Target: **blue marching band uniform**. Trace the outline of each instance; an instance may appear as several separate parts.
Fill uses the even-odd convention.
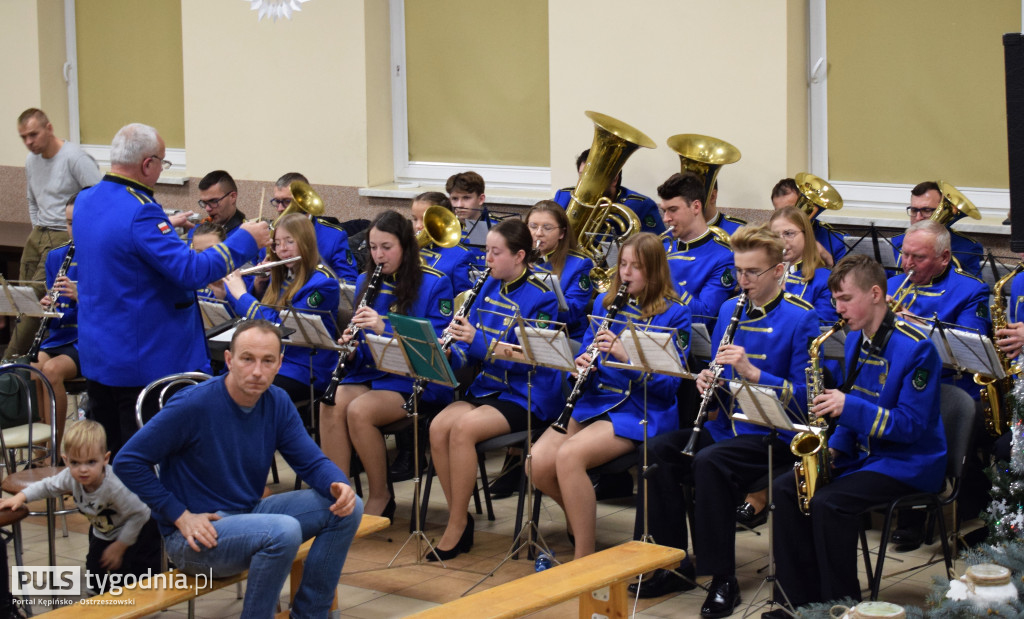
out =
[[[428,319],[439,337],[451,321],[453,314],[453,295],[451,281],[445,274],[429,267],[423,267],[421,286],[407,315]],[[341,384],[359,384],[372,383],[373,390],[384,390],[407,394],[412,392],[413,379],[388,373],[377,369],[368,345],[364,342],[356,348],[355,358],[346,364],[353,369],[344,376]],[[395,307],[395,280],[393,276],[383,276],[381,283],[381,288],[372,306],[384,321],[385,329],[382,335],[389,336],[393,334],[393,328],[387,316]],[[451,389],[434,383],[428,383],[421,396],[421,401],[443,406],[452,400],[453,394]],[[356,291],[364,290],[369,273],[359,274]],[[336,354],[332,359],[337,360]]]
[[[349,246],[347,233],[335,219],[318,216],[311,217],[316,236],[317,246],[322,260],[333,272],[338,279],[348,284],[355,283],[358,274],[355,260]]]
[[[420,255],[425,265],[446,275],[450,280],[455,294],[468,290],[473,287],[470,277],[470,271],[478,256],[474,251],[461,243],[449,248],[440,247],[432,243],[426,247],[420,249]]]
[[[40,350],[45,351],[71,345],[77,349],[78,331],[78,303],[62,293],[57,298],[56,303],[49,308],[62,314],[59,318],[52,318],[48,323],[48,332],[46,337],[40,345]],[[53,288],[57,275],[71,246],[69,242],[54,248],[47,253],[45,266],[46,274],[46,286],[48,290]],[[73,257],[66,274],[67,278],[72,281],[77,281],[78,275],[77,260]]]
[[[837,452],[833,482],[818,489],[810,503],[810,517],[799,513],[795,486],[790,476],[781,476],[775,480],[776,535],[790,543],[777,545],[778,582],[794,606],[811,602],[861,597],[857,574],[857,541],[860,514],[869,507],[909,493],[939,491],[946,466],[946,441],[940,410],[940,360],[931,342],[919,329],[897,320],[890,313],[887,317],[891,334],[881,351],[882,328],[875,336],[873,346],[861,332],[849,332],[845,347],[847,367],[860,369],[848,391],[843,409],[827,445]]]
[[[297,313],[316,314],[333,340],[337,338],[336,314],[340,298],[340,285],[330,271],[320,266],[290,300],[290,305]],[[307,384],[310,378],[310,348],[286,345],[279,375]],[[251,290],[235,300],[228,291],[228,296],[236,314],[247,319],[264,319],[276,324],[280,322],[283,309],[262,305],[253,295]],[[314,391],[320,394],[326,388],[331,372],[336,365],[337,354],[328,349],[318,349],[313,352],[312,367]],[[291,282],[285,282],[284,288]]]
[[[719,211],[713,219],[707,222],[709,227],[715,227],[720,229],[731,235],[740,227],[749,223],[744,220],[727,215],[720,211]]]
[[[498,342],[518,343],[514,330],[509,328],[516,312],[524,318],[542,321],[555,319],[557,315],[557,297],[526,268],[523,274],[509,283],[491,277],[484,283],[466,319],[477,329],[472,344],[456,341],[452,347],[451,365],[455,370],[482,361],[483,368],[469,388],[468,393],[472,398],[494,396],[501,400],[509,401],[527,409],[529,398],[530,410],[538,419],[546,421],[553,420],[560,410],[562,402],[561,373],[551,368],[537,367],[532,379],[527,376],[530,367],[523,364],[499,360],[484,360]],[[533,390],[528,394],[528,378]],[[506,339],[501,339],[508,332]]]
[[[682,378],[661,374],[650,374],[633,370],[606,368],[599,357],[585,391],[574,408],[572,417],[580,422],[608,413],[615,435],[637,441],[644,439],[645,399],[644,382],[646,382],[646,406],[647,434],[651,437],[677,429],[679,423],[676,394]],[[619,335],[624,329],[627,321],[632,321],[640,331],[649,326],[677,328],[677,348],[682,365],[686,368],[686,358],[689,351],[690,313],[688,307],[674,299],[666,299],[667,307],[664,312],[645,319],[641,317],[641,309],[632,299],[619,312],[609,330]],[[604,304],[606,293],[598,296],[594,304],[593,322],[598,326],[608,314]],[[591,344],[595,334],[589,329],[583,341],[583,351]]]
[[[952,256],[963,271],[975,277],[981,278],[982,261],[985,253],[983,246],[976,241],[947,227],[950,235],[950,244]],[[905,237],[905,233],[890,238],[897,267],[901,265],[902,256],[901,250]]]
[[[656,203],[649,197],[624,187],[620,187],[614,201],[628,207],[636,214],[641,223],[640,232],[650,232],[659,235],[665,231],[666,227]],[[568,207],[575,187],[567,187],[557,191],[553,200],[564,208]]]
[[[830,325],[834,323],[838,317],[828,285],[830,270],[823,267],[816,269],[811,279],[805,279],[801,270],[802,261],[789,266],[784,281],[784,287],[785,291],[811,304],[818,314],[819,320]]]
[[[589,273],[594,268],[593,261],[582,253],[570,252],[566,257],[559,281],[567,309],[558,312],[556,320],[567,325],[569,337],[574,340],[579,341],[583,339],[587,331],[588,324],[587,311],[591,304],[593,288]],[[538,272],[550,273],[553,269],[551,263],[546,260],[533,265],[534,270]]]
[[[736,284],[733,272],[733,254],[726,240],[718,237],[712,229],[708,229],[705,233],[692,241],[686,242],[676,239],[665,239],[664,244],[668,253],[668,264],[677,292],[685,304],[689,305],[694,322],[709,323],[717,314],[719,309],[735,288]]]

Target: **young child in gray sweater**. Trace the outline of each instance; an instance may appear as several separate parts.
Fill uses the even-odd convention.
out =
[[[152,549],[144,540],[159,540],[155,522],[150,517],[150,509],[115,476],[109,463],[110,453],[107,449],[104,428],[93,420],[82,420],[73,424],[63,438],[62,455],[66,468],[58,474],[32,484],[11,498],[0,500],[0,509],[16,509],[28,502],[72,493],[77,509],[90,521],[89,548],[86,563],[88,588],[101,592],[110,584],[107,573],[144,575],[149,570],[160,574],[160,550],[158,542]]]

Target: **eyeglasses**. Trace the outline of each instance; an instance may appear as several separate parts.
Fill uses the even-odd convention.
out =
[[[780,233],[780,237],[785,240],[791,240],[803,232],[799,230],[786,230]]]
[[[779,264],[777,264],[763,270],[749,269],[735,269],[735,274],[737,279],[746,278],[754,280],[774,269]]]
[[[225,194],[219,198],[204,200],[202,199],[198,200],[198,204],[204,209],[209,208],[216,208],[220,202],[232,193],[235,193],[230,191]]]
[[[913,217],[923,215],[929,217],[938,209],[934,208],[920,208],[909,206],[906,208],[907,214]]]
[[[532,223],[528,225],[529,230],[534,231],[534,232],[539,230],[545,233],[549,233],[562,227],[554,225],[548,224],[543,225]]]
[[[270,204],[276,207],[286,208],[292,203],[292,198],[273,198],[270,200]]]
[[[163,170],[169,170],[172,166],[172,162],[161,157],[157,155],[147,156],[146,159],[155,159],[160,162],[161,162],[161,166]]]

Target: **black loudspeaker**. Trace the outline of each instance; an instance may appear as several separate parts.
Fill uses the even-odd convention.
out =
[[[1011,216],[1011,251],[1018,253],[1024,252],[1024,33],[1008,33],[1003,36],[1005,59],[1006,89],[1006,109],[1008,144],[1009,181]]]

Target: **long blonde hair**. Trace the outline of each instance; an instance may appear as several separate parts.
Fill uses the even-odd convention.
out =
[[[644,319],[663,313],[667,308],[666,299],[678,299],[667,262],[667,257],[661,240],[657,235],[650,233],[639,233],[630,237],[620,248],[619,253],[620,258],[626,248],[632,248],[638,263],[645,273],[646,285],[637,301]],[[617,291],[623,282],[616,268],[609,291]],[[608,308],[614,299],[615,293],[605,294],[604,307]]]
[[[304,213],[292,213],[284,216],[275,228],[274,238],[278,230],[283,230],[291,234],[295,241],[301,260],[289,265],[279,265],[272,268],[270,274],[270,281],[262,300],[264,305],[282,305],[293,298],[312,276],[321,261],[317,246],[315,230],[313,224]],[[268,258],[272,261],[280,260],[272,244],[267,249]],[[292,267],[293,277],[285,289],[283,288],[287,280],[289,266]]]
[[[817,250],[817,246],[811,221],[804,211],[794,206],[788,206],[774,211],[769,220],[769,225],[779,219],[783,219],[793,224],[802,232],[804,239],[804,245],[801,259],[802,263],[801,272],[803,279],[808,280],[813,279],[816,270],[825,265]]]

